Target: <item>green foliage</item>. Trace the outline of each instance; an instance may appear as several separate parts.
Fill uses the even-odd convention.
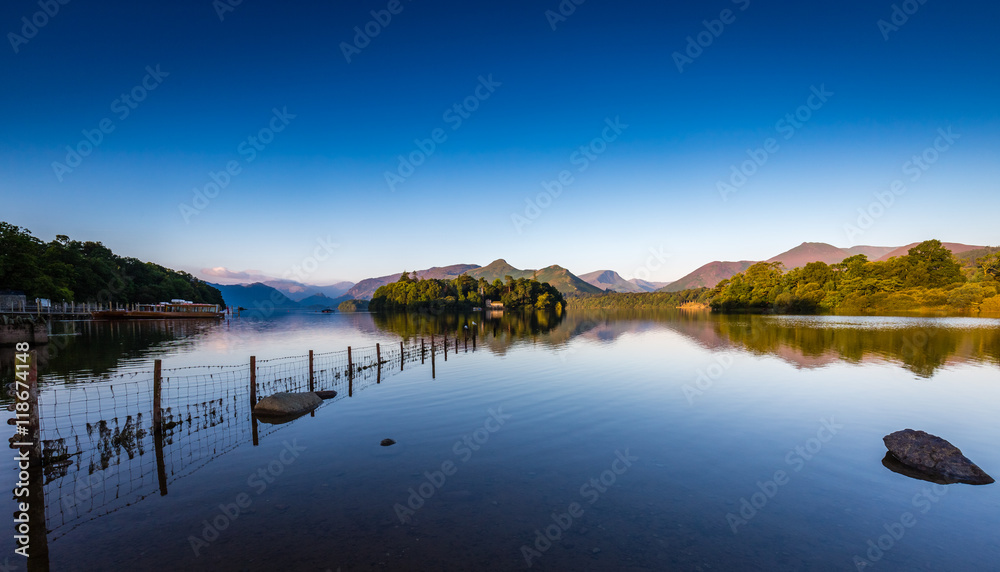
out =
[[[505,284],[496,279],[492,284],[481,278],[477,280],[465,274],[451,280],[431,279],[412,280],[405,271],[397,282],[378,287],[368,307],[372,312],[391,311],[465,311],[484,306],[485,300],[500,301],[509,309],[532,308],[545,311],[560,311],[565,305],[565,300],[560,292],[549,284],[526,278],[509,278]]]
[[[0,221],[0,287],[24,291],[28,299],[47,298],[56,301],[94,302],[153,303],[181,298],[200,303],[224,304],[221,292],[187,273],[171,270],[155,264],[117,255],[99,242],[82,242],[70,240],[66,235],[59,235],[51,243],[45,243],[31,235],[29,230]]]
[[[346,312],[367,311],[369,308],[369,302],[365,300],[352,299],[350,300],[345,300],[338,305],[338,311],[342,312]]]
[[[970,313],[991,311],[994,303],[986,301],[997,295],[993,270],[1000,271],[1000,262],[991,254],[979,260],[984,280],[968,283],[961,266],[949,250],[936,240],[928,240],[910,249],[906,255],[883,261],[869,261],[865,255],[854,255],[832,266],[818,261],[782,274],[779,263],[756,263],[745,271],[719,283],[709,294],[712,309],[725,312],[740,311],[762,311],[788,313],[838,312],[843,313],[879,313],[921,311],[958,312]]]
[[[673,292],[627,293],[618,293],[610,292],[599,295],[572,297],[569,301],[570,307],[574,309],[649,309],[674,308],[687,304],[707,304],[709,288],[698,288]]]

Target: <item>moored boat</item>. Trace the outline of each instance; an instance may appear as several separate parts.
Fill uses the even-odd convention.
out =
[[[123,320],[138,319],[222,319],[226,315],[217,304],[200,304],[179,300],[174,300],[169,303],[151,304],[138,304],[134,310],[112,310],[91,312],[94,319],[99,319]]]

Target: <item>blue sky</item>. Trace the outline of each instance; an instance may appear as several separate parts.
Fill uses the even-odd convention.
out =
[[[983,2],[854,2],[820,3],[740,1],[615,3],[607,0],[473,3],[408,1],[271,3],[251,2],[98,3],[12,0],[0,6],[3,129],[0,133],[0,217],[50,241],[56,234],[103,242],[115,251],[218,280],[220,271],[281,276],[299,267],[297,278],[319,284],[455,263],[486,264],[499,257],[522,269],[560,264],[577,273],[607,268],[656,280],[675,280],[708,260],[764,259],[806,241],[897,246],[925,239],[996,245],[1000,200],[1000,119],[997,105],[1000,5]]]

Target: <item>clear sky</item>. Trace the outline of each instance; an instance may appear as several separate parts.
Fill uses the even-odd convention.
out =
[[[614,2],[609,0],[473,2],[391,1],[286,3],[225,0],[162,2],[7,0],[0,7],[3,128],[0,132],[0,217],[49,241],[57,234],[102,242],[115,251],[216,280],[222,271],[281,276],[298,267],[302,281],[321,284],[457,263],[486,264],[499,257],[522,269],[561,264],[577,274],[604,268],[664,281],[676,279],[710,260],[764,259],[805,241],[896,246],[930,238],[973,244],[1000,244],[997,217],[1000,210],[999,3],[941,0],[808,2],[749,0]]]

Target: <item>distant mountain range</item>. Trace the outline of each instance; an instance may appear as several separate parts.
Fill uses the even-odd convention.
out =
[[[451,280],[465,273],[475,279],[483,278],[490,282],[498,279],[504,282],[506,275],[515,278],[532,278],[552,285],[565,295],[597,294],[606,291],[637,293],[661,290],[671,292],[700,287],[713,287],[721,281],[747,269],[757,261],[714,261],[706,264],[678,280],[670,283],[644,281],[636,278],[627,280],[612,270],[599,270],[578,276],[557,264],[537,270],[515,268],[503,259],[498,259],[485,266],[461,264],[410,271],[411,278]],[[277,309],[317,311],[326,308],[336,308],[342,301],[352,299],[371,299],[378,287],[398,281],[400,273],[362,280],[356,284],[344,282],[326,286],[308,285],[289,280],[274,280],[249,284],[227,285],[211,284],[221,291],[227,304],[252,309],[269,300]],[[886,260],[891,257],[905,255],[917,242],[902,247],[882,246],[856,246],[844,249],[825,243],[806,242],[766,260],[766,262],[780,262],[788,269],[796,268],[815,261],[834,264],[856,254],[864,254],[871,260]],[[942,243],[958,256],[965,252],[969,257],[977,251],[990,248],[956,243]]]
[[[857,246],[845,249],[825,243],[804,242],[800,245],[766,260],[766,262],[781,262],[786,269],[801,267],[810,262],[819,261],[829,264],[838,263],[844,259],[859,254],[864,254],[871,260],[887,260],[892,257],[906,255],[909,249],[920,243],[914,243],[900,247],[870,246]],[[665,291],[679,291],[692,288],[705,287],[713,287],[719,282],[747,269],[757,261],[741,261],[735,262],[715,261],[702,266],[666,287]],[[942,243],[947,248],[957,254],[986,247],[968,245],[957,243]]]
[[[599,270],[578,276],[586,282],[603,290],[611,290],[615,292],[629,292],[634,293],[649,292],[653,292],[671,284],[667,282],[651,282],[635,278],[626,280],[613,270]]]

